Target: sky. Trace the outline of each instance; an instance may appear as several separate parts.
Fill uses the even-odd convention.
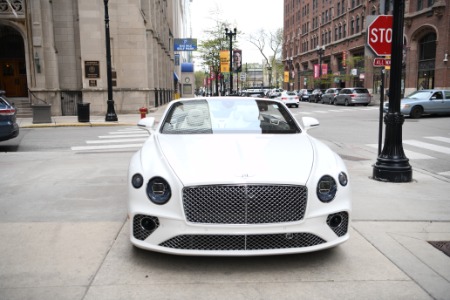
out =
[[[191,7],[192,37],[198,39],[198,43],[205,38],[204,31],[214,27],[216,15],[214,12],[220,11],[219,19],[231,24],[233,29],[235,27],[243,34],[238,34],[236,38],[242,51],[242,56],[243,64],[248,63],[261,63],[263,58],[256,46],[247,41],[250,34],[257,35],[258,31],[263,29],[269,32],[275,32],[275,30],[283,27],[283,0],[192,0]],[[267,46],[267,55],[271,54]],[[195,64],[198,65],[198,60]]]

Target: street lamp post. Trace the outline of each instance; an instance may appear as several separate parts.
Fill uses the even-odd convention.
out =
[[[105,121],[118,121],[117,115],[116,115],[114,107],[114,103],[112,89],[112,82],[111,59],[110,36],[109,25],[108,0],[104,0],[105,28],[106,51],[107,71],[107,86],[108,90],[107,111]]]
[[[322,55],[324,54],[325,50],[325,46],[317,46],[316,50],[318,54],[319,58],[319,90],[321,87],[322,69]]]
[[[229,57],[230,55],[229,64],[229,68],[230,78],[229,76],[230,84],[230,94],[234,93],[233,92],[233,77],[232,60],[233,56],[232,41],[233,36],[236,38],[237,29],[235,27],[233,31],[231,29],[225,28],[225,34],[228,39],[229,37]]]
[[[291,79],[291,71],[293,63],[293,59],[294,58],[290,57],[288,59],[287,57],[288,69],[288,74],[289,72],[288,79],[288,91],[290,91]]]
[[[269,64],[266,68],[267,68],[269,75],[268,73],[269,77],[269,88],[272,88],[272,68]]]
[[[404,116],[400,113],[401,92],[402,51],[392,51],[391,64],[391,72],[389,90],[389,109],[384,118],[385,126],[385,141],[383,149],[376,162],[373,168],[373,177],[375,180],[391,182],[412,182],[412,168],[409,163],[409,159],[405,155],[402,144],[402,126],[404,122]],[[404,0],[393,1],[392,49],[402,49],[403,45],[403,33],[405,4]]]

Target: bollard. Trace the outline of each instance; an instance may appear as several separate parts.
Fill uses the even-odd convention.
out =
[[[145,107],[141,107],[139,110],[141,117],[141,119],[145,118],[147,113],[148,113],[148,109]]]

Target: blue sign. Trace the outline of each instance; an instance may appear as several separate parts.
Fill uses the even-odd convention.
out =
[[[174,39],[174,51],[196,51],[197,49],[197,39],[193,39],[187,38],[185,39]]]

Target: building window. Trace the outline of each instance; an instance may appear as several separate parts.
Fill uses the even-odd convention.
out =
[[[346,23],[344,23],[343,26],[343,35],[344,39],[346,36],[347,26],[346,28]]]
[[[359,24],[360,19],[358,15],[356,18],[356,32],[357,34],[360,30],[360,22]]]
[[[423,8],[423,0],[417,0],[417,11],[424,9]]]
[[[418,89],[433,89],[435,80],[434,73],[435,69],[436,47],[436,33],[430,33],[425,36],[419,41],[419,50],[418,73]]]
[[[354,24],[354,20],[351,20],[350,32],[352,36],[355,32],[355,29],[354,31],[355,27]]]

